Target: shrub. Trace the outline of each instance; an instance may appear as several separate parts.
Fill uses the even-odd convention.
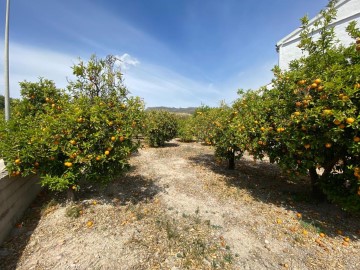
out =
[[[169,141],[175,137],[177,133],[177,122],[176,118],[174,114],[163,110],[154,110],[146,113],[146,117],[144,131],[146,139],[151,147],[160,147],[165,145],[165,142]]]
[[[239,113],[235,120],[240,129],[237,136],[241,138],[239,146],[243,150],[247,150],[258,158],[268,155],[271,161],[277,163],[295,177],[299,175],[310,175],[314,195],[320,199],[324,192],[329,199],[339,204],[347,210],[356,211],[360,210],[360,175],[359,171],[360,157],[359,111],[360,99],[360,54],[356,49],[355,39],[353,45],[345,47],[336,44],[333,28],[329,26],[336,16],[335,1],[330,1],[329,9],[321,12],[322,18],[315,26],[321,31],[319,40],[313,40],[311,33],[315,30],[309,28],[307,18],[303,18],[303,31],[301,35],[300,47],[306,52],[306,56],[292,62],[289,66],[289,70],[283,71],[276,67],[274,69],[273,90],[262,89],[258,92],[252,91],[246,94],[235,103]],[[348,26],[348,31],[352,37],[359,37],[360,33],[353,22]]]
[[[20,84],[21,88],[22,100],[15,105],[12,119],[7,124],[0,132],[4,139],[0,144],[0,152],[7,163],[7,168],[11,175],[26,175],[39,172],[42,185],[48,187],[52,190],[62,191],[68,189],[77,191],[80,187],[80,180],[106,183],[123,172],[128,166],[128,160],[131,153],[137,150],[139,143],[133,139],[137,134],[137,128],[142,119],[143,111],[143,102],[138,98],[130,98],[126,89],[123,85],[121,74],[115,67],[115,58],[109,57],[104,60],[92,56],[88,63],[81,62],[73,67],[74,74],[78,78],[74,81],[69,83],[69,95],[57,89],[52,81],[42,79],[37,83],[24,82]]]
[[[178,125],[177,133],[177,137],[183,142],[189,142],[193,141],[194,137],[193,132],[194,134],[193,129],[194,124],[193,117],[190,115],[178,115],[177,118],[177,127]]]

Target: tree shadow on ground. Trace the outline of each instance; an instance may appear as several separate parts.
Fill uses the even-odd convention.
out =
[[[337,206],[328,202],[319,202],[311,198],[311,189],[310,180],[306,177],[299,177],[293,180],[282,172],[278,166],[264,161],[254,161],[242,158],[236,162],[235,170],[228,170],[225,163],[220,164],[216,163],[214,156],[210,154],[203,154],[190,158],[190,161],[208,168],[217,174],[225,176],[226,185],[230,187],[234,187],[247,190],[256,200],[269,204],[273,204],[298,213],[302,215],[301,222],[303,226],[308,226],[325,233],[331,237],[337,236],[339,231],[341,231],[354,240],[358,239],[360,219],[360,215],[351,214],[347,213]]]
[[[148,179],[140,175],[132,173],[136,168],[132,168],[130,171],[112,182],[106,186],[93,183],[88,183],[83,185],[81,190],[76,195],[76,200],[72,203],[79,204],[88,201],[97,201],[103,204],[110,204],[120,207],[124,205],[144,203],[149,202],[163,189],[156,185],[152,179]],[[67,200],[66,192],[54,192],[44,189],[36,198],[17,225],[12,231],[8,237],[0,247],[0,270],[15,269],[20,259],[24,253],[29,242],[32,234],[38,225],[42,217],[46,215],[47,211],[52,212],[51,208],[56,209],[57,206],[66,206],[70,204]],[[47,239],[41,239],[43,242]]]
[[[177,143],[173,141],[169,142],[165,142],[165,144],[161,146],[150,146],[150,145],[146,143],[147,144],[144,144],[142,145],[148,148],[154,148],[158,149],[171,148],[179,147],[180,146],[179,143]]]
[[[43,214],[44,209],[50,202],[46,190],[42,190],[37,196],[33,202],[29,207],[24,213],[23,217],[19,220],[11,231],[8,236],[0,247],[0,269],[16,269],[17,262],[22,255],[31,236],[33,232],[36,228]]]
[[[179,144],[173,141],[169,142],[165,142],[165,145],[159,148],[166,148],[177,147],[181,146]]]
[[[97,199],[106,203],[112,203],[116,202],[117,205],[137,204],[141,202],[145,202],[153,199],[162,189],[160,186],[156,185],[153,179],[148,179],[141,175],[135,175],[131,173],[132,171],[136,170],[134,166],[130,172],[117,179],[113,181],[109,184],[105,186],[97,184],[92,184],[88,185],[78,194],[77,199],[80,200],[86,200]]]

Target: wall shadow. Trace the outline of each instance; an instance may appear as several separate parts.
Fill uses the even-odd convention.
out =
[[[245,189],[257,200],[269,204],[273,204],[298,213],[302,215],[301,222],[305,225],[310,225],[317,228],[322,232],[331,237],[337,236],[339,231],[341,231],[354,240],[358,239],[360,233],[358,225],[360,222],[360,215],[356,214],[351,214],[342,210],[341,208],[328,202],[318,202],[311,197],[311,190],[310,179],[307,177],[298,177],[294,180],[282,173],[278,166],[264,161],[254,161],[243,159],[236,161],[236,165],[235,170],[227,170],[227,163],[218,164],[215,160],[214,156],[210,154],[203,154],[190,158],[190,161],[208,168],[217,174],[225,176],[226,185],[241,189]]]
[[[0,268],[5,270],[9,269],[15,269],[18,261],[22,255],[33,232],[36,228],[41,218],[44,205],[47,205],[50,201],[46,190],[42,190],[36,197],[33,202],[29,207],[24,213],[23,217],[18,221],[8,236],[0,247]]]
[[[106,186],[93,183],[87,183],[82,186],[80,191],[76,193],[76,200],[73,202],[80,205],[84,203],[88,204],[95,201],[121,207],[122,205],[145,203],[150,202],[163,188],[156,185],[152,179],[148,179],[140,175],[134,173],[136,167],[132,167],[132,169]],[[68,206],[66,192],[52,192],[44,189],[36,198],[29,208],[26,211],[23,217],[4,242],[0,247],[0,269],[5,270],[16,269],[17,265],[26,249],[32,235],[39,223],[41,219],[51,207],[62,206]]]

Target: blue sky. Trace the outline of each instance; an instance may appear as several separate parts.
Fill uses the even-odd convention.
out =
[[[93,53],[102,58],[111,53],[121,58],[125,84],[132,94],[143,98],[147,106],[164,106],[179,107],[198,106],[202,104],[217,106],[223,99],[229,104],[237,98],[237,89],[255,89],[270,82],[272,75],[271,70],[277,62],[276,42],[300,26],[299,19],[307,13],[311,18],[327,5],[327,0],[190,0],[22,0],[10,0],[10,89],[12,97],[20,97],[18,82],[23,80],[36,81],[40,76],[53,80],[58,87],[64,88],[72,75],[71,66],[77,62],[79,57],[86,61]],[[5,0],[0,5],[0,71],[3,75],[4,45]],[[0,90],[3,95],[4,80],[2,75],[0,81]]]

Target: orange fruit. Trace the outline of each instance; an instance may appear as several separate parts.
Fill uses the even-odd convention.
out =
[[[320,233],[319,236],[321,237],[325,237],[325,234],[324,233]]]
[[[66,162],[63,164],[67,167],[72,167],[73,164],[70,162]]]
[[[20,159],[16,159],[15,162],[16,165],[18,165],[22,162],[21,161]]]
[[[301,80],[297,83],[300,85],[304,85],[306,82],[306,80]]]
[[[328,109],[325,109],[324,111],[323,109],[323,113],[326,115],[331,115],[332,114],[332,110]]]
[[[317,88],[318,86],[318,84],[316,83],[312,83],[310,87],[313,89]]]
[[[340,125],[341,123],[341,121],[337,119],[336,119],[333,121],[335,125]]]
[[[90,228],[91,227],[93,226],[93,222],[92,221],[88,221],[86,224],[86,226]]]
[[[350,117],[346,119],[346,123],[351,124],[355,121],[355,119],[351,117]]]
[[[97,156],[96,159],[98,161],[102,160],[101,159],[101,156]]]
[[[330,143],[326,143],[325,146],[327,148],[331,148],[332,146],[332,144]]]
[[[109,155],[110,153],[110,151],[106,150],[105,153],[105,155]]]
[[[319,92],[323,90],[325,88],[322,86],[318,86],[317,90],[319,91]]]
[[[310,144],[306,144],[303,146],[307,149],[308,149],[312,146]]]
[[[70,140],[70,144],[73,145],[77,144],[76,143],[76,141],[74,140]]]
[[[113,135],[111,138],[111,141],[115,141],[116,139],[115,135],[114,137]]]
[[[124,137],[122,136],[121,135],[119,139],[121,143],[123,140],[124,142]]]
[[[321,79],[318,78],[314,80],[314,83],[319,84],[321,83]]]
[[[356,136],[353,138],[354,142],[360,142],[360,137]]]
[[[302,218],[302,214],[301,213],[297,213],[296,215],[298,218]]]

